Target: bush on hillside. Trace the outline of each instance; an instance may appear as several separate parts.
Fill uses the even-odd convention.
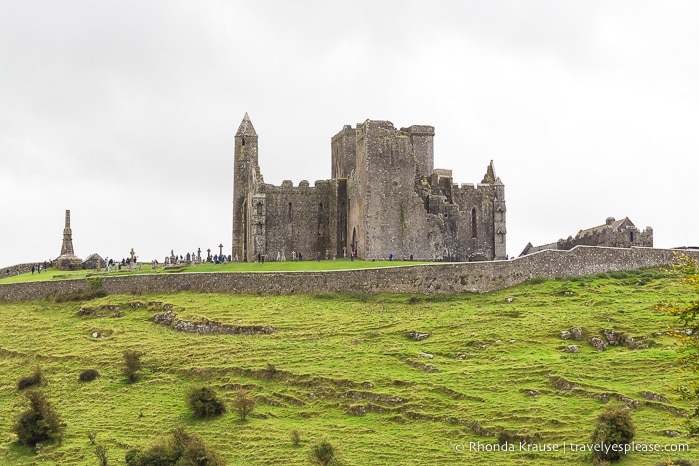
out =
[[[18,437],[19,442],[25,446],[35,446],[38,442],[52,441],[60,438],[65,427],[60,417],[56,412],[51,404],[43,393],[37,390],[31,390],[24,393],[25,397],[29,400],[30,408],[19,415],[13,427],[13,431]]]
[[[200,387],[193,386],[187,389],[185,396],[186,405],[193,413],[194,417],[199,418],[208,418],[226,413],[226,408],[224,403],[216,395],[215,391],[211,388],[206,386]]]
[[[624,454],[624,447],[630,444],[634,437],[635,433],[635,427],[633,423],[629,409],[624,406],[608,406],[599,416],[597,420],[597,425],[592,437],[592,443],[596,445],[603,445],[610,448],[600,448],[592,453],[594,461],[618,461]]]
[[[37,386],[41,386],[45,381],[41,369],[37,366],[34,371],[31,375],[20,378],[17,384],[17,390],[23,390],[30,387]]]
[[[298,447],[300,445],[301,439],[301,435],[299,430],[295,429],[293,429],[290,433],[290,435],[291,441],[294,447]]]
[[[224,466],[226,463],[223,457],[195,435],[186,434],[183,427],[177,427],[168,434],[162,437],[145,450],[137,449],[130,449],[125,456],[127,466],[143,466],[160,465],[165,466],[186,465],[209,466]]]
[[[311,447],[311,463],[321,466],[328,466],[332,465],[336,463],[336,453],[334,448],[332,444],[328,441],[324,439]]]
[[[80,381],[85,382],[92,381],[99,377],[100,375],[98,371],[94,369],[89,369],[80,373],[79,378]]]
[[[241,421],[244,421],[249,413],[253,412],[255,405],[255,401],[248,395],[247,391],[241,389],[238,392],[233,402],[233,406],[234,406],[238,414]]]
[[[137,372],[142,369],[141,357],[145,354],[137,351],[130,350],[126,350],[123,354],[124,364],[125,364],[122,370],[122,374],[126,377],[129,383],[135,383],[137,376]]]
[[[97,445],[94,452],[99,466],[108,466],[108,458],[107,454],[108,448],[105,446],[101,445]]]

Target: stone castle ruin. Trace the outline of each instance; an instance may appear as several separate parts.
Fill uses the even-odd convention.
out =
[[[588,246],[619,247],[623,248],[638,247],[653,247],[653,228],[647,227],[641,232],[628,217],[617,221],[614,217],[607,217],[605,224],[579,231],[575,237],[570,236],[566,239],[560,239],[556,242],[539,246],[533,246],[530,241],[520,255],[521,256],[544,250],[569,250],[579,245]]]
[[[432,126],[413,125],[407,128],[396,129],[391,122],[368,120],[353,127],[347,125],[331,139],[331,179],[318,181],[312,186],[305,180],[295,187],[290,180],[278,186],[264,183],[258,162],[258,136],[246,112],[235,137],[235,147],[232,254],[241,261],[272,260],[290,260],[300,253],[307,258],[349,257],[356,250],[356,257],[367,260],[394,258],[436,261],[474,261],[506,259],[506,213],[504,183],[496,176],[492,160],[481,183],[456,185],[453,181],[451,170],[434,169],[433,141],[435,133]]]

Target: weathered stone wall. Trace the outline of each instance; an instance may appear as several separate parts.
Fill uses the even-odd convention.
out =
[[[434,126],[415,125],[397,130],[390,121],[367,120],[353,128],[347,125],[331,139],[331,180],[320,181],[312,188],[303,180],[296,189],[286,180],[280,187],[264,184],[258,163],[257,135],[246,113],[235,139],[233,255],[247,261],[256,261],[259,253],[276,259],[278,251],[289,259],[292,251],[301,252],[307,257],[321,253],[321,257],[342,256],[355,248],[360,259],[410,258],[433,261],[476,261],[506,258],[505,245],[504,185],[494,175],[492,161],[479,188],[459,188],[453,184],[451,170],[434,170]]]
[[[332,137],[331,142],[331,177],[334,179],[347,178],[351,172],[355,170],[356,164],[356,130],[349,125],[345,125],[342,130]]]
[[[265,235],[262,252],[267,254],[267,260],[275,260],[278,252],[288,260],[292,260],[291,251],[301,252],[305,258],[315,258],[318,251],[324,259],[338,253],[338,225],[341,219],[338,210],[338,190],[339,182],[335,180],[317,181],[312,188],[307,181],[303,181],[295,188],[291,181],[284,181],[280,187],[267,184],[261,185],[259,190],[265,197],[265,216],[264,225]]]
[[[359,257],[365,259],[385,259],[390,253],[399,258],[413,256],[416,260],[473,261],[505,258],[504,185],[496,178],[491,164],[486,174],[487,179],[476,187],[467,184],[460,188],[454,185],[451,170],[432,169],[432,151],[433,128],[428,126],[415,126],[397,131],[390,121],[367,121],[356,126],[356,172],[348,181],[348,197],[350,201],[349,224],[349,238],[356,231],[356,243]],[[496,205],[501,208],[500,219],[496,220]],[[496,231],[496,225],[501,225],[500,232]]]
[[[635,227],[630,227],[617,232],[610,229],[606,229],[588,234],[581,237],[569,238],[566,240],[559,240],[558,245],[558,249],[571,249],[576,246],[581,245],[589,246],[628,247],[653,247],[653,228],[647,227],[642,231]]]
[[[40,263],[28,263],[26,264],[21,264],[10,266],[11,267],[0,268],[0,279],[10,276],[20,274],[27,273],[31,272],[32,267],[37,267]]]
[[[513,286],[535,277],[553,278],[590,275],[608,271],[629,270],[671,264],[674,258],[674,250],[636,248],[624,249],[579,246],[569,251],[543,251],[508,261],[414,265],[401,267],[310,272],[192,273],[114,276],[103,276],[102,289],[108,294],[131,293],[173,293],[183,291],[286,294],[322,292],[372,292],[438,293],[486,292]],[[8,302],[44,298],[55,295],[88,290],[87,279],[9,284],[0,284],[0,301]],[[690,255],[699,258],[699,251],[685,251]]]

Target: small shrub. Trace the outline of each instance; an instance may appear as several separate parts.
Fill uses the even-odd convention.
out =
[[[92,381],[99,377],[100,375],[98,371],[94,369],[89,369],[80,373],[79,377],[79,381],[84,382]]]
[[[249,413],[253,412],[255,405],[255,401],[250,397],[246,391],[241,389],[238,392],[235,399],[233,400],[233,404],[238,414],[241,421],[244,421]]]
[[[294,447],[298,447],[301,441],[301,436],[300,432],[296,429],[293,429],[290,434],[291,441]]]
[[[34,447],[40,442],[56,440],[60,438],[65,427],[60,417],[56,412],[51,404],[43,393],[37,390],[31,390],[24,393],[25,397],[29,400],[30,408],[19,415],[13,427],[13,431],[22,445]]]
[[[123,352],[123,357],[125,365],[122,370],[122,374],[126,377],[129,383],[135,383],[137,376],[137,372],[142,369],[142,365],[141,358],[145,353],[131,350],[127,350]]]
[[[88,287],[90,291],[96,291],[101,290],[103,283],[103,277],[100,276],[96,277],[93,276],[86,278],[87,284],[88,282]]]
[[[38,367],[36,367],[31,375],[24,377],[20,378],[17,384],[17,390],[23,390],[30,387],[37,386],[41,386],[45,381],[41,369]]]
[[[97,445],[95,448],[95,456],[97,457],[98,463],[99,466],[108,466],[108,459],[107,454],[108,448],[105,446],[101,445]]]
[[[212,388],[205,386],[200,388],[192,386],[186,392],[185,397],[186,405],[193,413],[194,417],[199,418],[206,418],[224,414],[226,410],[224,403],[217,397],[215,392]]]
[[[600,444],[611,446],[611,448],[603,448],[593,452],[593,460],[598,461],[618,461],[624,454],[624,446],[630,444],[634,437],[635,433],[635,428],[629,411],[626,407],[620,406],[613,407],[609,405],[599,416],[597,420],[597,425],[593,434],[592,439],[592,444]]]
[[[322,466],[328,466],[334,464],[335,460],[335,450],[332,444],[326,440],[322,440],[311,447],[311,461],[315,464]]]
[[[175,465],[221,466],[227,464],[222,456],[203,441],[194,435],[187,434],[182,427],[177,427],[167,435],[159,439],[145,450],[137,449],[128,450],[125,455],[125,461],[128,466]]]
[[[97,432],[95,431],[88,431],[86,435],[87,435],[89,443],[89,444],[94,445],[97,434]]]
[[[267,363],[267,367],[262,371],[262,376],[263,376],[265,380],[276,380],[280,373],[274,364],[270,363]]]

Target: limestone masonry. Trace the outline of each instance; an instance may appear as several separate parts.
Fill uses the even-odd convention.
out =
[[[617,220],[612,217],[607,217],[605,224],[579,231],[575,237],[570,236],[565,240],[560,238],[557,242],[539,246],[532,246],[530,241],[520,255],[525,255],[548,249],[559,250],[569,250],[576,246],[582,245],[589,246],[620,247],[653,247],[653,228],[647,227],[641,232],[627,216],[621,220]]]
[[[65,219],[65,225],[63,235],[63,241],[60,255],[56,260],[57,267],[61,270],[78,270],[82,269],[82,260],[75,256],[72,241],[72,230],[70,226],[70,210],[66,210]]]
[[[294,187],[291,181],[284,181],[280,187],[264,183],[258,162],[258,136],[246,112],[235,137],[232,255],[242,261],[254,261],[262,258],[290,260],[300,252],[306,258],[350,257],[354,250],[358,258],[369,260],[386,258],[444,261],[477,261],[506,259],[506,213],[504,185],[496,174],[491,160],[481,183],[456,185],[453,181],[451,170],[434,169],[433,141],[435,133],[432,126],[415,125],[397,130],[391,122],[367,120],[353,128],[347,125],[331,139],[331,179],[318,181],[311,187],[306,180]]]
[[[693,250],[680,251],[649,248],[613,248],[578,246],[569,251],[546,250],[508,261],[489,261],[466,263],[438,263],[368,269],[305,272],[235,272],[143,274],[100,277],[99,288],[107,294],[124,294],[173,293],[184,291],[237,293],[284,294],[326,292],[387,292],[433,294],[457,294],[467,292],[486,292],[513,286],[532,278],[541,277],[550,279],[590,275],[603,272],[644,268],[672,264],[678,251],[699,259],[699,251]],[[90,278],[84,279],[41,281],[22,283],[0,284],[0,302],[8,302],[48,298],[71,293],[90,291]]]

